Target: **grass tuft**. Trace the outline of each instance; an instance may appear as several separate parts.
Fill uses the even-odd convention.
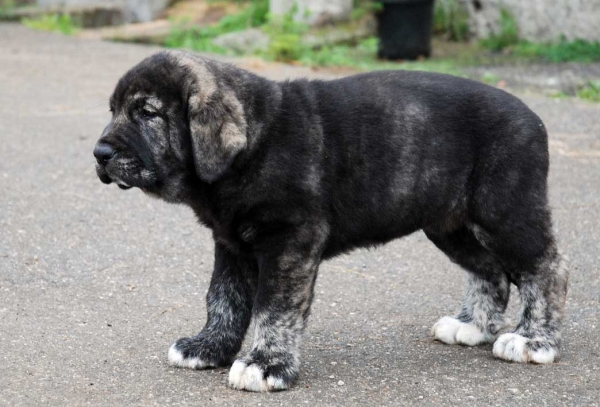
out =
[[[80,25],[68,14],[53,14],[49,15],[44,15],[34,18],[26,18],[21,21],[26,26],[33,29],[45,31],[58,32],[67,35],[71,35],[75,33],[80,29]]]
[[[555,43],[533,43],[524,41],[515,46],[513,50],[515,54],[520,56],[540,58],[545,61],[553,63],[570,62],[578,62],[587,63],[600,61],[600,44],[598,41],[592,42],[586,40],[580,39],[572,41],[567,41],[564,37]]]
[[[581,89],[577,91],[577,96],[578,98],[594,102],[600,102],[600,81],[590,81],[584,85]]]
[[[480,41],[481,46],[493,51],[500,51],[508,47],[519,43],[518,25],[513,15],[507,9],[500,9],[500,24],[499,31]]]

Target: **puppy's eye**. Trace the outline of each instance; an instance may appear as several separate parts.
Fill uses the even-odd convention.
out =
[[[144,108],[142,108],[141,113],[141,117],[145,119],[150,119],[154,118],[158,116],[158,113],[154,111]]]

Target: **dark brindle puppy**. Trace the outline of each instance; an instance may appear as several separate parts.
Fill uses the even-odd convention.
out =
[[[234,67],[181,52],[162,52],[143,61],[120,80],[109,103],[114,116],[95,148],[98,175],[104,183],[114,182],[123,188],[138,187],[152,196],[191,206],[202,223],[212,229],[215,242],[214,272],[207,297],[208,318],[205,327],[195,336],[179,339],[167,353],[172,365],[197,369],[231,364],[239,350],[252,318],[255,322],[252,350],[234,362],[228,378],[232,388],[260,391],[287,389],[298,375],[300,338],[308,320],[319,262],[358,247],[377,245],[422,229],[437,247],[469,272],[467,295],[457,316],[440,318],[431,331],[434,338],[449,344],[475,345],[495,341],[493,355],[514,362],[550,363],[557,359],[568,274],[555,245],[547,199],[548,148],[545,126],[521,101],[502,91],[472,81],[439,74],[400,71],[361,74],[338,80],[273,82]],[[519,288],[523,306],[521,318],[514,331],[500,335],[511,282]]]

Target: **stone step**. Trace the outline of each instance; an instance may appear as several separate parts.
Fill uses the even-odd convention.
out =
[[[129,42],[157,44],[163,44],[166,38],[172,30],[172,22],[162,19],[150,22],[129,24],[115,27],[106,27],[82,30],[78,34],[79,37],[90,39]]]

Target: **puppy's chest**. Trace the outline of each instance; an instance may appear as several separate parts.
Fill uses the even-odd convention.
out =
[[[249,223],[246,223],[237,227],[238,228],[229,226],[225,227],[218,227],[213,230],[214,238],[236,252],[248,253],[252,251],[252,247],[256,240],[257,230],[255,226]]]
[[[253,244],[257,241],[259,227],[255,222],[249,221],[224,221],[203,213],[200,217],[202,222],[212,230],[214,240],[222,244],[235,253],[251,253]]]

